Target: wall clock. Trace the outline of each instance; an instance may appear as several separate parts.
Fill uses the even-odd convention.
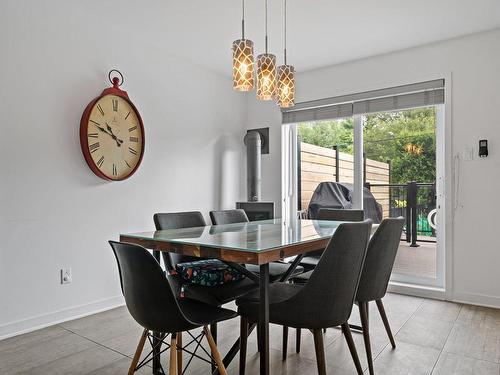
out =
[[[123,83],[123,77],[119,71],[113,70],[109,72],[108,77],[113,86],[105,89],[100,95],[88,104],[82,116],[80,126],[80,141],[83,154],[87,163],[92,171],[100,178],[117,181],[123,180],[134,174],[140,165],[143,156],[145,143],[143,122],[137,109],[130,99],[126,91],[121,90],[120,87]],[[115,76],[111,80],[112,73],[118,73],[121,78]]]

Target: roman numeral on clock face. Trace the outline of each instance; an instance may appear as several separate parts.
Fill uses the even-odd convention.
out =
[[[129,128],[129,132],[132,132],[137,129],[137,126],[132,126],[134,127]]]
[[[94,142],[96,143],[91,144],[89,147],[90,152],[92,153],[98,150],[100,146],[100,143],[98,142]]]
[[[138,137],[129,137],[130,142],[138,142]]]
[[[90,138],[98,138],[98,133],[89,133],[88,136]]]
[[[124,159],[125,164],[130,168],[131,168],[130,164],[125,160]]]
[[[129,152],[133,154],[133,155],[137,155],[138,154],[136,150],[135,150],[130,147],[129,148]]]
[[[113,111],[117,112],[118,108],[118,100],[116,99],[112,99],[112,103]]]
[[[117,169],[115,164],[113,164],[113,167],[112,171],[113,175],[115,175],[116,177],[117,173]]]
[[[102,166],[104,162],[104,156],[100,156],[102,157],[98,160],[97,164],[99,167],[103,167]]]
[[[130,111],[129,111],[125,118],[126,121],[129,116],[130,114]]]
[[[101,116],[105,116],[103,115],[105,114],[100,104],[98,104],[97,107],[98,110],[101,114]]]

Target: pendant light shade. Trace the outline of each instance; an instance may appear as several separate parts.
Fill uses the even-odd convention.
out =
[[[295,98],[295,70],[293,66],[287,64],[287,50],[286,46],[287,38],[287,6],[286,0],[284,0],[284,65],[279,66],[277,69],[277,75],[278,77],[276,97],[277,103],[281,108],[286,108],[294,106]]]
[[[295,71],[293,66],[289,65],[282,65],[277,68],[278,81],[277,88],[277,104],[282,108],[286,108],[294,106],[295,96]]]
[[[258,99],[263,100],[273,100],[276,90],[276,56],[272,54],[265,53],[258,56],[257,59],[257,95]]]
[[[276,79],[276,56],[268,53],[268,44],[267,25],[268,15],[267,17],[268,9],[268,0],[265,0],[265,54],[260,54],[257,58],[257,98],[261,100],[271,100],[275,97],[277,80]]]
[[[233,88],[237,91],[251,91],[254,86],[254,77],[253,54],[253,41],[246,39],[239,39],[233,42]]]
[[[245,39],[245,26],[244,22],[245,14],[245,7],[244,0],[242,0],[242,38],[234,41],[232,46],[233,54],[233,88],[237,91],[249,91],[253,89],[254,83],[253,48],[254,44],[251,40]]]

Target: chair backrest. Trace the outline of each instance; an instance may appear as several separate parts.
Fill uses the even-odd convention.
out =
[[[191,211],[189,212],[159,213],[154,214],[153,218],[157,230],[177,229],[193,227],[202,227],[207,225],[200,211]],[[200,258],[172,253],[163,253],[167,269],[174,269],[176,264],[196,260],[200,260]]]
[[[289,311],[287,315],[293,314],[296,326],[313,329],[337,326],[347,321],[351,312],[365,257],[372,224],[371,220],[366,220],[362,222],[344,223],[339,225],[313,272],[308,282],[299,293],[284,302],[282,308]]]
[[[166,333],[171,332],[176,332],[186,326],[192,324],[183,316],[169,283],[168,278],[164,273],[159,264],[147,250],[138,245],[109,241],[115,255],[118,265],[121,285],[127,308],[134,319],[142,326],[147,329]]]
[[[228,224],[234,223],[249,222],[249,220],[244,210],[242,209],[231,209],[233,210],[214,211],[210,211],[210,217],[213,225]]]
[[[344,221],[351,221],[356,222],[364,220],[364,210],[346,209],[335,209],[321,208],[318,213],[318,220]]]
[[[386,294],[388,284],[395,260],[401,237],[404,224],[404,217],[390,218],[383,220],[370,240],[357,294],[356,300],[365,302],[380,299]]]

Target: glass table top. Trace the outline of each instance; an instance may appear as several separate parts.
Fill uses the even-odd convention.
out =
[[[329,238],[333,235],[336,229],[342,222],[298,219],[290,223],[280,219],[267,220],[242,223],[164,230],[126,234],[121,235],[146,240],[151,240],[206,247],[219,248],[251,252],[262,252],[291,245]]]

